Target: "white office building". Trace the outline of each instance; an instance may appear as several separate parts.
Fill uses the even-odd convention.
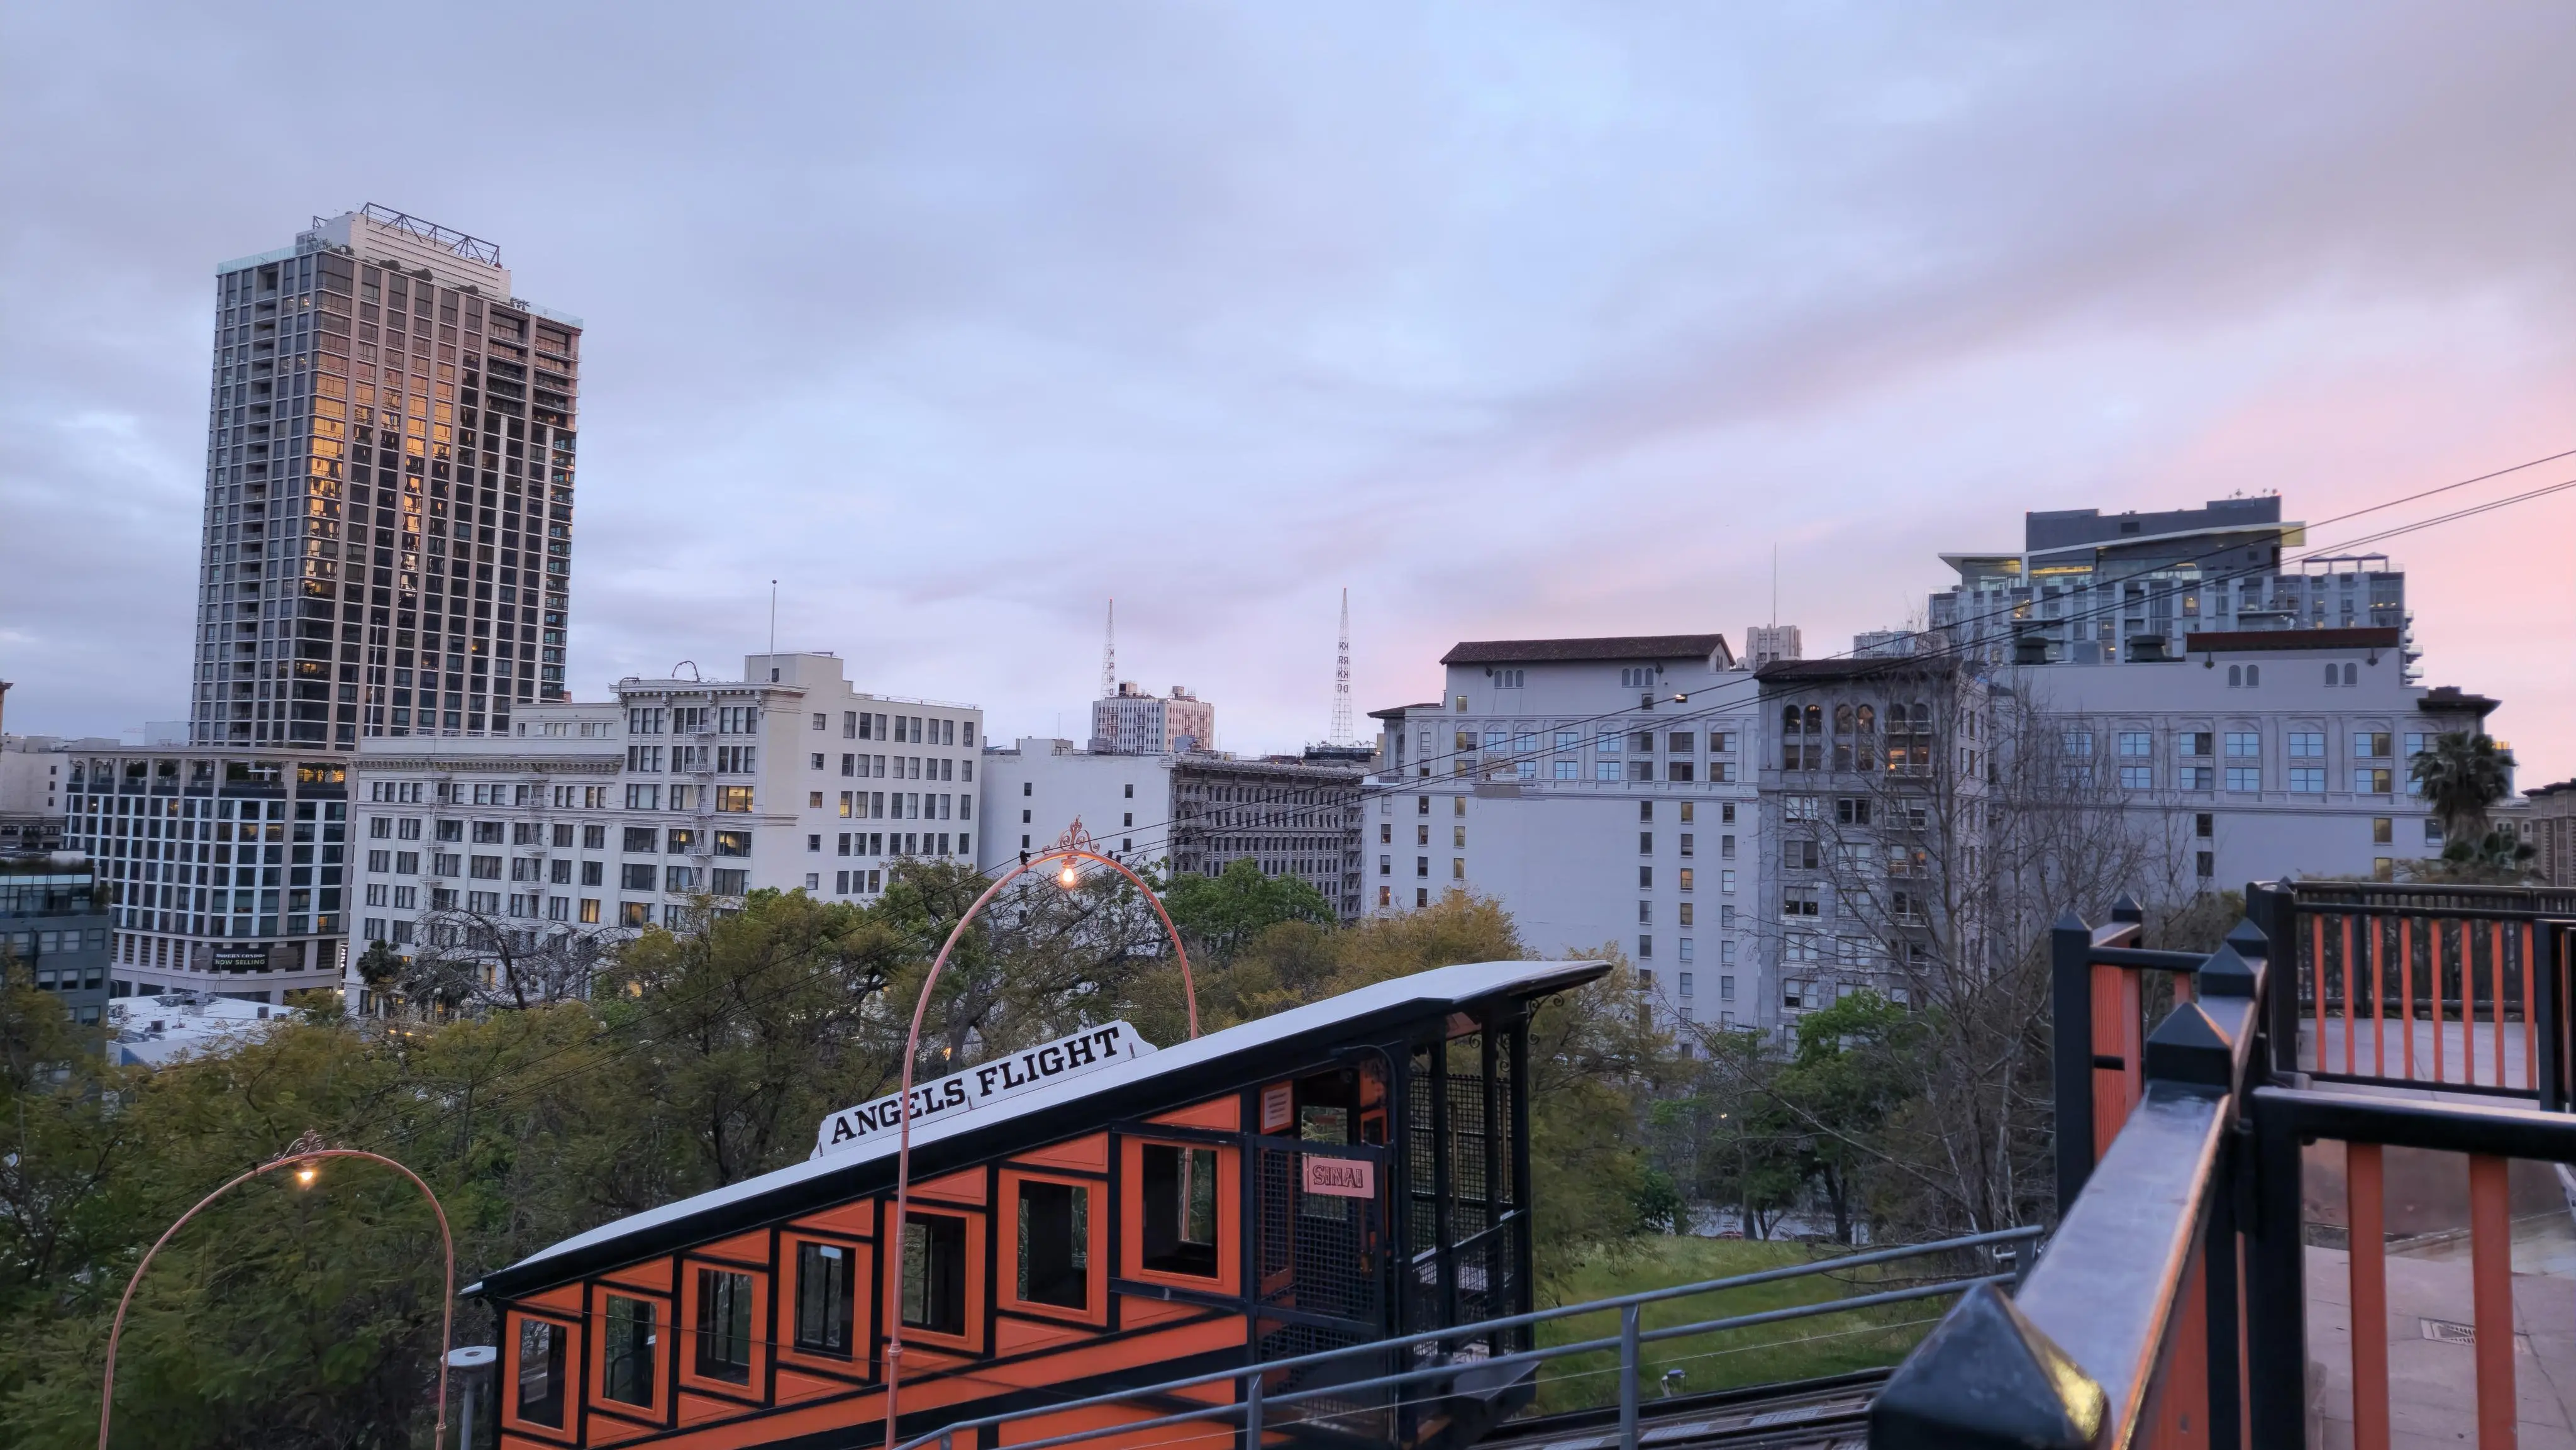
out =
[[[1115,693],[1092,702],[1090,750],[1101,753],[1172,754],[1189,751],[1207,751],[1215,748],[1214,709],[1182,686],[1171,686],[1168,694],[1160,697],[1139,689],[1133,682],[1121,682]]]
[[[2196,632],[2186,636],[2184,658],[2146,669],[2117,664],[2029,666],[1997,672],[1997,681],[2026,694],[2036,709],[2058,721],[2068,754],[2095,759],[2102,781],[2141,809],[2190,816],[2189,876],[2228,890],[2278,876],[2389,876],[2397,861],[2438,856],[2445,843],[2411,776],[2411,759],[2442,733],[2478,730],[2499,701],[2451,688],[2411,684],[2402,630],[2391,626]]]
[[[358,939],[410,950],[469,917],[515,933],[618,931],[687,924],[699,909],[729,910],[753,889],[801,890],[826,899],[870,900],[885,890],[890,869],[901,859],[974,859],[982,717],[977,707],[855,690],[834,655],[803,652],[747,656],[741,679],[621,679],[610,702],[528,705],[514,715],[509,737],[363,738],[356,768]]]
[[[1034,854],[1053,846],[1077,821],[1101,852],[1115,856],[1133,869],[1168,871],[1171,864],[1173,755],[1165,754],[1084,751],[1059,738],[1023,737],[1007,747],[987,747],[983,755],[985,824],[977,864],[988,876],[1016,866],[1023,852]]]
[[[2285,876],[2392,877],[2401,861],[2440,854],[2441,830],[2411,782],[2410,761],[2442,733],[2476,730],[2496,700],[2411,683],[2398,627],[2191,632],[2182,658],[1999,666],[1942,652],[1778,663],[1761,670],[1759,944],[1768,988],[1742,1021],[1779,1027],[1861,986],[1904,995],[1914,958],[1977,960],[1984,927],[1964,915],[1982,895],[1979,853],[2000,850],[2017,823],[1980,810],[1987,801],[2108,811],[2133,827],[2137,878],[2115,883],[2154,904]]]
[[[1383,723],[1383,772],[1372,785],[1362,828],[1365,898],[1375,911],[1419,910],[1455,887],[1494,897],[1508,910],[1530,951],[1546,956],[1615,946],[1631,955],[1658,1007],[1679,1021],[1731,1024],[1761,995],[1745,912],[1753,902],[1755,725],[1753,684],[1721,634],[1465,642],[1448,651],[1443,699],[1371,713]]]

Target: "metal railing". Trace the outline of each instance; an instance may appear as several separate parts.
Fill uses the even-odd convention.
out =
[[[2277,993],[2270,1027],[2276,1070],[2359,1084],[2415,1085],[2530,1099],[2554,1110],[2570,1104],[2568,937],[2576,928],[2576,890],[2358,882],[2290,882],[2249,888],[2248,913],[2297,965],[2296,990]]]
[[[1569,1355],[1616,1351],[1618,1434],[1622,1450],[1637,1450],[1640,1370],[1645,1346],[1669,1340],[1790,1321],[2016,1284],[2029,1272],[2030,1246],[2042,1230],[2029,1226],[1849,1255],[1414,1333],[1298,1356],[1262,1361],[1078,1399],[957,1422],[902,1442],[895,1450],[957,1450],[957,1436],[1017,1423],[1086,1411],[1117,1409],[1223,1383],[1235,1398],[1141,1419],[1119,1421],[1037,1439],[1009,1441],[1014,1450],[1044,1450],[1102,1438],[1207,1421],[1243,1429],[1246,1450],[1258,1450],[1268,1418],[1283,1407],[1380,1391],[1402,1391],[1475,1376],[1479,1389],[1453,1389],[1404,1400],[1407,1405],[1508,1389],[1523,1376],[1491,1374]],[[2012,1269],[1684,1324],[1644,1328],[1643,1306],[1674,1299],[1886,1264],[1951,1252],[2000,1249],[2013,1246]],[[1506,1354],[1446,1357],[1441,1348],[1447,1342],[1484,1338],[1552,1321],[1615,1312],[1619,1315],[1618,1333]],[[1265,1379],[1355,1358],[1383,1359],[1388,1352],[1426,1347],[1445,1363],[1280,1392],[1265,1389]]]
[[[2299,900],[2306,887],[2257,882],[2246,894],[2254,916],[2177,982],[2176,1003],[2132,1050],[2097,1055],[2102,1023],[2124,1024],[2136,1001],[2120,972],[2166,968],[2118,927],[2098,933],[2072,917],[2058,927],[2056,1029],[2061,1220],[2044,1257],[2014,1300],[1973,1288],[1892,1376],[1870,1410],[1874,1450],[2200,1446],[2219,1450],[2308,1444],[2316,1371],[2308,1356],[2309,1273],[2310,1211],[2323,1218],[2303,1144],[2341,1143],[2351,1323],[2388,1323],[2387,1210],[2382,1148],[2393,1146],[2466,1158],[2477,1444],[2513,1444],[2516,1386],[2507,1160],[2576,1161],[2576,1114],[2456,1096],[2460,1083],[2355,1074],[2329,1091],[2309,1089],[2297,1039],[2319,997],[2303,948],[2329,936],[2317,920],[2384,905],[2402,919],[2458,910],[2495,925],[2526,920],[2551,953],[2535,983],[2564,982],[2571,934],[2549,893],[2483,894],[2473,901],[2369,898],[2369,886],[2339,883]],[[2383,1332],[2351,1335],[2352,1443],[2360,1450],[2387,1450],[2393,1430],[2390,1342]],[[2554,1107],[2545,1080],[2564,1058],[2564,1023],[2538,990],[2540,1032],[2531,1057],[2545,1083],[2535,1100]]]

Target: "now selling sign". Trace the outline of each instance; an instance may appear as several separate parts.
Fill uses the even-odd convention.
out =
[[[928,1121],[949,1119],[1065,1079],[1148,1054],[1156,1050],[1127,1023],[1120,1021],[1082,1031],[912,1089],[909,1115],[916,1129]],[[845,1151],[869,1142],[899,1136],[902,1119],[901,1094],[893,1094],[828,1116],[819,1126],[814,1158]]]

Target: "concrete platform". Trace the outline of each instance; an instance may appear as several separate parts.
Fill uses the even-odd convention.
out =
[[[2388,1315],[2379,1329],[2389,1347],[2391,1450],[2451,1450],[2475,1444],[2475,1348],[2464,1334],[2473,1318],[2468,1242],[2461,1237],[2390,1252],[2386,1262]],[[2524,1450],[2576,1450],[2576,1230],[2563,1210],[2517,1220],[2515,1236],[2514,1314],[2518,1445]],[[2323,1370],[2320,1443],[2328,1450],[2349,1450],[2353,1443],[2352,1335],[2348,1256],[2342,1249],[2307,1249],[2309,1356]]]

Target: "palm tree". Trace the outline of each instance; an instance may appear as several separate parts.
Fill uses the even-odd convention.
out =
[[[2446,841],[2477,841],[2485,836],[2488,826],[2488,808],[2508,792],[2512,759],[2486,734],[2462,731],[2442,734],[2412,760],[2411,774],[2443,828]]]

